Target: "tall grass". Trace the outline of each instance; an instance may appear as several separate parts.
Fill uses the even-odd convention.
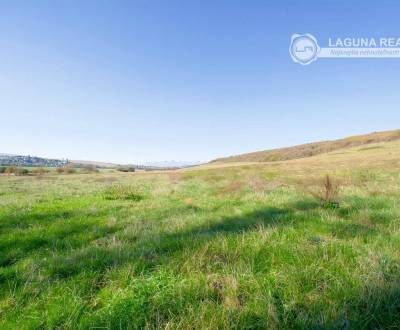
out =
[[[396,169],[391,172],[381,170],[377,176],[364,176],[360,185],[359,174],[345,172],[332,174],[317,184],[322,199],[316,200],[293,182],[293,177],[308,178],[310,171],[289,171],[283,166],[274,168],[254,167],[238,168],[159,174],[102,173],[81,175],[43,176],[42,180],[2,176],[0,182],[0,329],[7,329],[343,329],[395,329],[400,327],[400,247],[399,204],[400,177]],[[339,177],[356,179],[342,187],[338,196],[336,187]],[[335,202],[340,199],[340,207],[326,208],[321,201]]]
[[[102,195],[104,199],[109,200],[126,200],[139,201],[143,199],[144,198],[143,194],[139,193],[133,186],[127,185],[116,184],[109,187],[108,187],[102,191]]]

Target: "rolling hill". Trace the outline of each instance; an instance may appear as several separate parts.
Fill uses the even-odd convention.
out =
[[[241,162],[263,162],[280,161],[304,158],[326,153],[341,149],[381,142],[386,142],[400,139],[400,129],[390,131],[376,132],[364,135],[353,136],[338,140],[309,143],[291,147],[247,153],[239,155],[216,159],[210,162],[212,163]]]

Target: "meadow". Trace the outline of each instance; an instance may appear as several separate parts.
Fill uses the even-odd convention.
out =
[[[319,329],[400,329],[400,141],[347,149],[304,159],[265,163],[215,163],[185,170],[144,173],[103,172],[88,174],[57,174],[53,172],[35,176],[0,175],[0,329],[291,329],[296,328]],[[323,202],[323,178],[327,173],[339,188],[333,204]]]

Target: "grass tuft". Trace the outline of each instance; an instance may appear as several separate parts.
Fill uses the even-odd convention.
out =
[[[105,189],[102,193],[103,198],[107,200],[121,200],[140,201],[144,199],[144,197],[142,194],[138,193],[135,187],[127,185],[121,185],[117,184],[119,185],[113,185]]]

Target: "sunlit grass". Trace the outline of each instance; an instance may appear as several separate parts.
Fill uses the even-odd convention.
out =
[[[364,167],[362,162],[351,162],[352,157],[366,157],[370,154],[383,152],[384,148],[371,149],[349,155],[335,155],[274,166],[270,164],[196,170],[158,174],[107,173],[62,175],[45,174],[41,177],[0,177],[0,329],[47,328],[95,328],[122,329],[131,328],[206,329],[229,328],[400,328],[400,183],[399,168],[389,155],[385,158],[390,166],[380,166],[385,159],[371,158],[370,167]],[[341,184],[337,197],[339,207],[328,207],[308,192],[320,183],[326,173]]]

